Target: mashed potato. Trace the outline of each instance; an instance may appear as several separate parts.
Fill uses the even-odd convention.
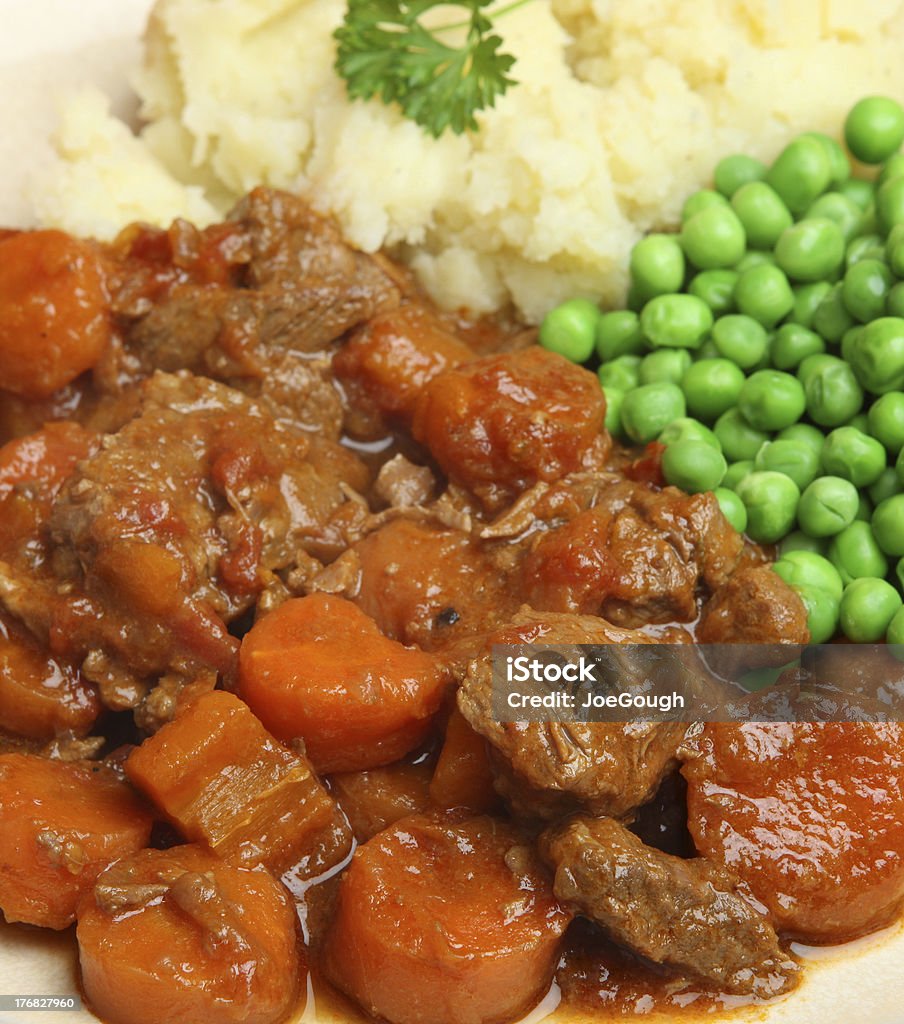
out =
[[[904,2],[894,0],[536,0],[499,20],[520,83],[480,119],[478,134],[434,140],[381,102],[349,103],[334,70],[332,32],[342,18],[343,0],[159,0],[149,28],[144,65],[136,81],[146,125],[137,141],[107,114],[98,95],[75,96],[67,106],[58,138],[60,161],[35,193],[36,214],[43,223],[107,237],[131,218],[167,223],[175,215],[208,222],[258,182],[299,190],[337,217],[349,238],[366,251],[388,246],[408,261],[440,304],[487,312],[511,300],[529,320],[537,320],[556,302],[579,293],[611,306],[624,300],[629,249],[644,231],[675,224],[684,197],[709,181],[716,160],[738,150],[769,160],[800,129],[819,129],[837,136],[846,110],[863,94],[884,92],[904,100]]]

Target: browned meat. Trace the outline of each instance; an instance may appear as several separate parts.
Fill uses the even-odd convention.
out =
[[[687,622],[697,619],[699,593],[720,587],[734,569],[742,553],[742,541],[723,516],[712,494],[687,495],[671,487],[659,491],[645,484],[625,480],[599,489],[592,506],[556,530],[540,536],[524,563],[523,576],[526,599],[537,609],[602,615],[614,623],[632,628],[646,623]]]
[[[514,624],[492,633],[487,642],[486,652],[471,664],[458,694],[458,707],[474,729],[488,739],[504,768],[497,785],[501,794],[509,799],[517,811],[539,817],[551,817],[583,806],[594,813],[625,818],[654,795],[664,777],[676,762],[676,753],[687,729],[683,723],[529,722],[502,723],[494,719],[492,703],[492,664],[489,652],[492,644],[615,644],[651,642],[645,635],[616,627],[600,618],[525,612],[516,617]]]
[[[610,441],[603,429],[606,402],[593,374],[538,346],[523,350],[482,358],[434,376],[421,391],[414,413],[413,436],[426,445],[449,479],[471,490],[490,509],[498,509],[538,481],[554,481],[571,472],[601,467]]]
[[[685,860],[651,848],[613,819],[578,817],[544,834],[540,841],[540,852],[555,869],[555,896],[601,925],[614,940],[651,960],[698,976],[723,991],[769,998],[791,989],[797,982],[797,965],[780,949],[773,925],[739,891],[737,880],[725,869],[702,858]]]
[[[517,597],[511,591],[504,572],[497,566],[484,548],[468,534],[458,530],[415,520],[399,519],[388,523],[356,545],[360,568],[360,579],[356,601],[387,635],[408,644],[414,643],[426,650],[441,650],[489,629],[510,617],[517,609]],[[475,645],[470,652],[471,657],[479,651]]]
[[[328,542],[334,514],[341,516],[348,487],[363,488],[369,475],[354,456],[330,442],[284,430],[247,397],[222,385],[186,374],[157,375],[144,385],[140,413],[117,434],[105,437],[100,451],[83,461],[66,482],[49,514],[54,579],[47,594],[36,581],[3,579],[7,606],[50,642],[53,649],[85,659],[82,672],[101,685],[110,704],[132,706],[142,693],[139,681],[168,672],[187,677],[199,668],[211,668],[228,676],[238,647],[224,625],[251,605],[279,571],[290,569],[304,549],[317,551]]]
[[[799,596],[768,566],[754,566],[740,569],[717,591],[705,606],[697,631],[698,641],[711,644],[741,643],[746,644],[806,644],[809,639],[806,610]]]

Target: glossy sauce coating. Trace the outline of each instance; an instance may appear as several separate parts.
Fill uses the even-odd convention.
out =
[[[699,741],[699,755],[682,767],[688,783],[689,828],[698,851],[732,869],[768,909],[781,932],[813,943],[842,941],[885,925],[904,901],[904,727],[899,723],[847,723],[795,723],[707,724]]]

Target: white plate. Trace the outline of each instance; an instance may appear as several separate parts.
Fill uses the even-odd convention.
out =
[[[29,214],[22,187],[50,157],[57,97],[80,84],[95,83],[112,97],[115,110],[127,116],[134,109],[126,79],[139,54],[139,36],[151,0],[0,0],[0,96],[0,224],[28,226]],[[801,988],[785,1001],[767,1008],[729,1017],[730,1021],[766,1024],[904,1024],[904,926],[837,951],[828,952],[809,972]],[[75,993],[76,977],[74,941],[71,931],[61,935],[0,924],[0,994]],[[62,1012],[0,1012],[0,1024],[83,1024],[96,1021],[90,1014]],[[304,1020],[339,1021],[343,1015],[321,1005]]]

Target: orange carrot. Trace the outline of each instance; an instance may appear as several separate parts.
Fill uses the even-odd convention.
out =
[[[47,397],[96,364],[112,337],[102,269],[94,246],[54,230],[17,233],[0,240],[0,380],[4,389],[31,399]]]
[[[82,677],[77,668],[42,651],[23,629],[0,615],[0,728],[31,739],[52,739],[63,732],[70,731],[79,736],[86,734],[98,717],[100,705],[96,689]]]
[[[53,761],[30,754],[7,754],[0,756],[0,906],[6,919],[62,930],[74,921],[79,898],[92,887],[97,876],[112,860],[132,853],[147,845],[153,818],[128,785],[120,780],[109,768],[97,763]]]
[[[301,963],[295,910],[285,890],[268,872],[231,866],[195,846],[182,846],[163,851],[147,850],[110,866],[80,905],[77,934],[84,991],[94,1011],[109,1024],[272,1024],[284,1020],[297,999]]]
[[[302,877],[314,876],[345,858],[351,846],[350,828],[333,800],[314,775],[306,758],[283,747],[266,730],[239,698],[220,690],[199,697],[131,753],[124,767],[127,775],[189,840],[207,847],[223,858],[247,867],[263,864],[279,873],[299,863]]]
[[[330,779],[330,788],[349,820],[357,840],[363,843],[402,817],[426,810],[430,801],[429,789],[432,767],[428,762],[413,763],[401,761],[388,766],[363,771],[334,774]]]
[[[404,818],[359,848],[341,880],[336,914],[324,941],[324,965],[331,982],[358,1001],[367,1012],[396,1024],[481,1024],[518,1018],[536,1003],[548,987],[560,952],[560,940],[569,916],[556,902],[548,878],[513,828],[487,817],[462,820],[455,816],[439,815]]]
[[[289,600],[259,621],[243,639],[239,662],[239,692],[274,735],[287,741],[300,736],[316,770],[324,772],[360,770],[394,762],[421,743],[428,733],[445,691],[445,675],[434,657],[384,637],[372,619],[348,600],[323,594]]]
[[[473,730],[456,707],[452,712],[447,724],[445,738],[430,786],[430,797],[433,804],[440,808],[465,808],[477,814],[490,812],[498,806],[499,799],[493,787],[493,775],[488,756],[486,741]]]

